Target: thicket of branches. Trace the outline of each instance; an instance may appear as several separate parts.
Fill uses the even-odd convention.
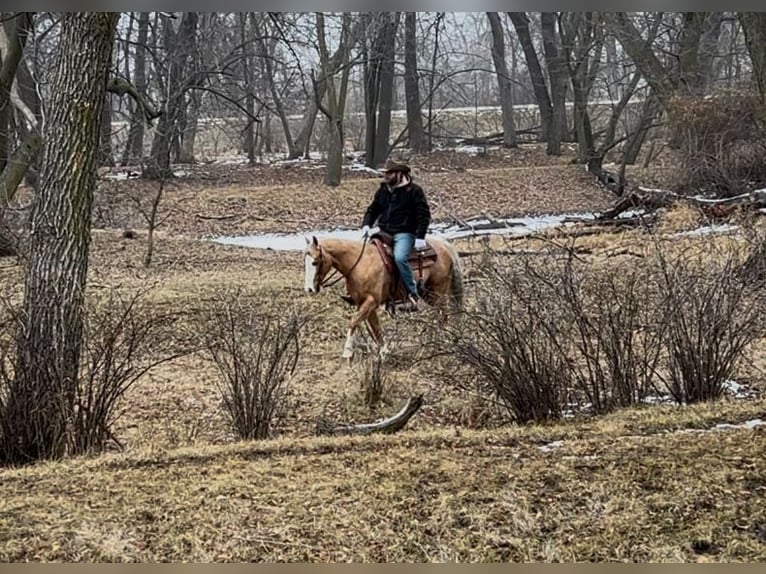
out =
[[[735,378],[752,343],[765,334],[761,316],[763,279],[740,273],[744,259],[737,250],[716,249],[675,252],[660,245],[641,266],[624,267],[615,263],[599,269],[570,257],[550,256],[516,257],[510,264],[488,254],[477,288],[475,305],[466,310],[460,320],[437,330],[432,349],[448,361],[448,382],[500,405],[511,420],[522,423],[562,418],[565,413],[580,411],[603,413],[663,395],[683,404],[717,399],[723,394],[728,380]]]

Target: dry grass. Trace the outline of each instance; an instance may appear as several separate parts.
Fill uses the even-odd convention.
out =
[[[706,428],[722,418],[740,420],[764,408],[761,402],[720,408],[658,409],[614,415],[591,424],[509,429],[492,432],[412,432],[390,437],[290,440],[110,456],[39,465],[33,469],[5,470],[0,488],[0,557],[5,561],[486,561],[762,561],[766,556],[763,540],[766,464],[762,456],[765,435],[762,430],[697,433],[673,432],[677,425]],[[548,453],[539,448],[555,440],[564,441]]]
[[[203,309],[224,288],[241,288],[244,295],[279,306],[295,305],[312,316],[293,386],[289,414],[277,431],[278,439],[259,443],[237,442],[222,413],[214,383],[215,365],[198,353],[161,366],[129,390],[116,431],[126,450],[92,459],[83,458],[0,471],[0,559],[26,561],[491,561],[496,560],[759,561],[766,560],[764,486],[766,482],[763,428],[699,434],[674,431],[765,416],[765,400],[729,401],[691,407],[644,407],[560,424],[498,428],[497,413],[449,387],[428,362],[418,362],[417,325],[409,318],[384,318],[384,329],[401,337],[388,366],[386,395],[374,411],[364,405],[363,370],[340,361],[348,310],[338,298],[339,286],[314,298],[303,295],[301,254],[254,250],[200,241],[204,235],[303,230],[330,225],[355,225],[378,180],[357,175],[335,190],[321,187],[308,175],[275,168],[242,169],[179,181],[162,206],[169,218],[158,231],[153,266],[142,267],[146,235],[125,202],[115,210],[110,225],[94,232],[89,280],[91,291],[116,287],[127,292],[152,285],[151,304],[164,309]],[[537,156],[503,152],[499,159],[473,158],[464,171],[448,170],[450,157],[417,166],[436,199],[435,217],[599,210],[613,200],[585,177],[582,167],[551,160],[542,169],[522,164]],[[555,231],[543,239],[490,240],[492,248],[520,250],[569,249],[604,269],[640,262],[652,252],[651,241],[638,229],[571,239]],[[320,414],[342,422],[365,422],[390,414],[413,394],[424,393],[426,404],[401,434],[389,437],[313,438],[315,423]],[[8,296],[20,298],[22,268],[8,258],[0,263],[0,285]],[[754,386],[761,384],[766,364],[756,348],[744,372]],[[103,182],[101,198],[126,199],[120,192],[140,183]],[[709,244],[693,238],[664,240],[668,248],[709,250]],[[485,243],[468,239],[456,242],[460,250],[479,251]],[[464,258],[469,279],[481,256]],[[565,443],[548,453],[537,448],[559,439]],[[688,216],[670,215],[680,220],[666,229],[686,228]],[[138,239],[123,238],[123,227],[136,227]],[[224,220],[200,219],[198,215],[236,215]],[[715,237],[714,244],[731,245],[737,238]]]

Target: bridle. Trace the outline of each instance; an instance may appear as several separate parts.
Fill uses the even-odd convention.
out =
[[[332,281],[329,280],[335,275],[340,273],[337,269],[333,267],[332,272],[326,277],[321,280],[318,284],[320,288],[325,288],[330,287],[336,284],[345,277],[341,273],[340,276]],[[363,246],[357,259],[353,265],[348,272],[349,275],[355,268],[361,259],[364,253],[368,241],[366,237],[363,241]],[[321,245],[320,248],[320,257],[323,257],[321,250]]]

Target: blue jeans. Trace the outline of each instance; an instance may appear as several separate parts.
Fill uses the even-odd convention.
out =
[[[394,244],[393,249],[393,256],[406,290],[411,295],[418,296],[416,283],[408,261],[409,255],[414,246],[415,239],[415,235],[410,233],[397,233],[393,235]]]

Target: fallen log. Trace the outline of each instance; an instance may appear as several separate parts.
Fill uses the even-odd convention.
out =
[[[352,425],[337,425],[322,417],[317,423],[316,434],[321,435],[364,435],[376,433],[392,434],[404,428],[408,422],[421,407],[423,404],[423,395],[418,395],[410,398],[406,404],[399,412],[392,416],[377,422],[371,423]]]
[[[745,205],[749,207],[757,209],[766,207],[766,189],[761,189],[727,198],[707,198],[683,195],[667,190],[643,188],[639,186],[636,191],[619,200],[612,208],[600,214],[596,219],[613,219],[622,213],[630,209],[639,208],[650,211],[669,206],[677,202],[685,202],[694,206],[715,217],[727,217],[736,207]]]
[[[460,139],[458,143],[460,145],[499,145],[503,143],[504,139],[504,132],[496,132],[486,136],[468,137]],[[516,136],[532,135],[540,138],[541,128],[539,127],[516,130]]]

